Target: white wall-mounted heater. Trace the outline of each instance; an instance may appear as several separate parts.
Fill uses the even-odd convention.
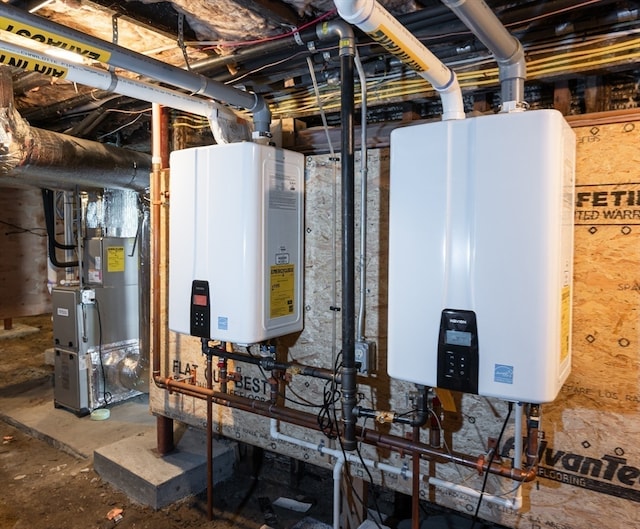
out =
[[[169,329],[180,333],[242,344],[254,343],[301,330],[303,325],[302,289],[303,259],[303,208],[304,158],[303,154],[249,142],[184,149],[171,153],[170,206],[169,297]]]
[[[516,401],[538,403],[554,400],[571,369],[571,309],[575,135],[557,110],[536,110],[425,124],[397,129],[391,134],[389,300],[388,319],[388,371],[391,376],[420,384]]]

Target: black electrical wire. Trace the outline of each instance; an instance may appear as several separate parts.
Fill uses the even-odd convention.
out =
[[[72,250],[76,249],[75,245],[69,245],[60,243],[56,240],[55,231],[55,220],[54,197],[54,192],[49,189],[42,189],[43,206],[44,212],[45,224],[48,237],[48,247],[49,259],[54,266],[62,268],[69,267],[76,267],[80,265],[78,260],[66,262],[61,262],[57,260],[56,253],[56,249],[67,250]]]
[[[345,475],[350,488],[353,495],[356,499],[363,507],[364,509],[368,509],[368,505],[364,502],[363,498],[359,495],[354,485],[350,469],[350,463],[340,435],[337,435],[338,442],[342,453],[346,470]],[[355,450],[368,476],[369,481],[372,487],[374,484],[372,476],[361,454],[358,444],[356,444]],[[337,406],[333,405],[331,409],[333,416],[333,420],[334,424],[340,424],[337,415]],[[377,499],[374,495],[374,503],[378,516],[381,521],[381,512],[377,503]],[[378,521],[379,520],[373,520],[378,529],[382,529],[382,527]]]
[[[340,360],[342,356],[342,351],[336,357],[333,368],[334,376],[330,381],[327,381],[323,390],[323,403],[317,415],[318,426],[323,434],[330,439],[340,438],[339,428],[335,412],[335,404],[340,401],[341,393],[337,388],[336,378],[338,371],[342,365]]]
[[[319,408],[322,407],[322,404],[317,404],[307,400],[302,397],[295,392],[291,386],[288,386],[289,391],[293,393],[300,400],[298,401],[289,397],[285,393],[277,392],[278,396],[289,402],[297,405],[303,407]],[[257,365],[263,377],[263,381],[269,383],[268,378],[264,370],[260,364]],[[247,352],[252,358],[256,358],[255,354],[251,352],[250,348],[247,346]]]
[[[106,376],[103,359],[102,348],[103,333],[101,316],[98,299],[95,299],[95,303],[98,322],[98,334],[99,338],[98,342],[98,356],[100,364],[103,386],[103,396],[104,406],[110,404],[112,399],[112,394],[107,391],[107,385]]]
[[[15,224],[0,220],[0,224],[5,225],[9,227],[14,229],[16,231],[5,232],[5,236],[27,233],[35,235],[41,237],[47,237],[47,233],[38,233],[36,230],[46,231],[45,228],[36,227],[34,228],[26,228]]]
[[[488,470],[491,466],[494,460],[502,441],[503,436],[508,422],[510,418],[513,406],[513,402],[508,402],[508,412],[503,423],[500,433],[497,440],[495,448],[492,449],[485,473],[480,495],[477,504],[475,512],[471,520],[472,523],[469,529],[474,529],[478,520],[479,522],[478,516],[480,508],[485,491],[489,474]]]

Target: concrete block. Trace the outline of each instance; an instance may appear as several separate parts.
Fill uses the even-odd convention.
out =
[[[172,453],[160,457],[156,450],[156,435],[141,435],[130,437],[95,450],[94,455],[94,468],[101,478],[129,496],[132,500],[155,509],[159,509],[184,498],[197,494],[206,489],[207,468],[206,443],[206,432],[200,430],[188,428]],[[213,439],[214,485],[229,478],[232,474],[236,459],[236,442]]]

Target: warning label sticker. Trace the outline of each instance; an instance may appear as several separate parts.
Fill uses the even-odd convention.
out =
[[[270,319],[277,318],[293,314],[294,310],[295,278],[294,264],[284,264],[282,265],[275,265],[271,266],[270,281]]]
[[[0,64],[2,64],[17,68],[36,72],[48,76],[59,78],[63,78],[67,75],[68,69],[37,60],[33,57],[25,55],[18,55],[6,52],[0,52]]]
[[[70,51],[92,60],[103,62],[108,62],[111,54],[107,51],[88,45],[82,43],[73,39],[55,35],[39,29],[33,26],[9,19],[5,17],[0,17],[0,29],[50,46]]]
[[[107,247],[107,272],[125,272],[125,251],[124,247]]]

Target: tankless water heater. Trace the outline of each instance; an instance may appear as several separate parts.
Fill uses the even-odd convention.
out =
[[[536,110],[425,124],[397,129],[391,134],[388,338],[388,369],[390,376],[420,384],[516,401],[539,403],[553,401],[571,369],[571,306],[575,135],[557,110]]]
[[[169,329],[180,333],[243,344],[254,343],[302,330],[303,215],[304,156],[298,153],[249,142],[193,148],[171,152],[170,163]]]

